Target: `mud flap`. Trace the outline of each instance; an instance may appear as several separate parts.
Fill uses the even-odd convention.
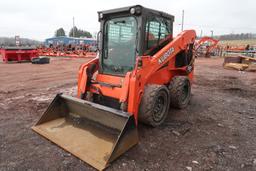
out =
[[[35,126],[32,127],[33,130],[61,147],[97,169],[102,170],[107,167],[110,163],[134,145],[138,143],[138,134],[134,116],[122,111],[114,109],[94,103],[86,101],[76,98],[61,94],[58,94],[55,98],[46,111]]]

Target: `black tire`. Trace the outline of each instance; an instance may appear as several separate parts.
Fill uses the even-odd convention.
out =
[[[188,106],[189,102],[191,98],[191,86],[190,81],[187,76],[175,76],[171,81],[169,86],[170,96],[170,103],[171,107],[178,108],[178,109],[182,109]]]
[[[164,121],[169,111],[169,105],[170,101],[168,88],[166,86],[162,85],[147,85],[145,88],[144,94],[141,100],[138,117],[139,121],[151,126],[155,127],[161,125]]]
[[[31,60],[32,64],[49,64],[50,62],[50,58],[46,57],[36,57],[38,58],[34,58]]]

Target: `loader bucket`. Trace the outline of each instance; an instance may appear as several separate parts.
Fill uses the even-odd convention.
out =
[[[134,117],[128,113],[97,104],[61,94],[58,94],[35,126],[32,127],[33,130],[61,147],[97,169],[102,170],[108,166],[111,162],[134,145],[138,143],[138,135]]]

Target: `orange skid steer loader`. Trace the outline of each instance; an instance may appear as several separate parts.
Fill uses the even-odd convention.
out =
[[[48,108],[41,118],[32,129],[97,169],[102,170],[108,166],[113,160],[138,143],[138,137],[137,126],[139,121],[155,127],[163,123],[169,111],[169,106],[179,108],[185,108],[189,102],[191,95],[191,84],[193,77],[194,61],[193,50],[196,34],[194,30],[188,30],[182,32],[174,38],[173,36],[173,26],[174,16],[158,11],[146,8],[137,5],[122,8],[98,12],[99,21],[101,25],[98,35],[98,48],[99,52],[96,58],[82,65],[79,70],[78,83],[78,92],[77,97],[72,97],[62,94],[58,94]]]

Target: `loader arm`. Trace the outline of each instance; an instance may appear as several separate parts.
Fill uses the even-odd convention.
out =
[[[177,35],[177,37],[158,52],[153,56],[152,64],[154,65],[149,73],[148,73],[146,78],[149,78],[151,74],[155,72],[165,65],[166,63],[170,62],[172,62],[168,64],[168,68],[169,70],[173,70],[177,69],[174,65],[175,60],[170,60],[173,58],[180,52],[187,49],[189,45],[194,43],[196,36],[196,34],[194,30],[186,30]]]
[[[90,81],[91,78],[95,71],[96,72],[98,70],[99,64],[99,58],[97,57],[93,59],[86,63],[81,65],[79,69],[78,76],[78,82],[77,97],[79,98],[83,97],[82,96],[86,91],[87,86]],[[94,66],[94,68],[91,67]]]
[[[149,81],[152,75],[156,72],[162,68],[167,67],[169,71],[170,70],[181,70],[186,71],[187,67],[188,66],[186,66],[179,68],[175,67],[175,60],[172,59],[177,56],[177,54],[183,50],[186,50],[189,45],[194,43],[195,37],[196,39],[196,34],[194,30],[187,30],[180,33],[176,38],[175,36],[174,40],[169,43],[152,57],[152,59],[149,57],[145,57],[145,58],[144,62],[149,64],[144,67],[142,66],[141,68],[137,66],[134,75],[138,74],[140,78],[140,74],[144,79],[144,84],[150,83]],[[142,61],[143,59],[144,57],[142,57]]]

